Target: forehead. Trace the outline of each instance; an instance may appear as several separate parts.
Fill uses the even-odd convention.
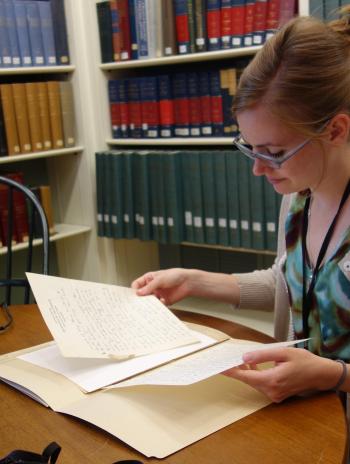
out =
[[[264,105],[260,105],[241,111],[237,116],[240,131],[244,138],[250,143],[254,145],[265,145],[265,144],[282,146],[292,140],[295,140],[296,133],[285,125]]]

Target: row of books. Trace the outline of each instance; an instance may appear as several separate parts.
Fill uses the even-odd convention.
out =
[[[75,116],[72,86],[70,81],[49,81],[47,82],[39,82],[0,84],[1,103],[0,108],[0,156],[23,154],[75,146]]]
[[[233,136],[237,131],[237,125],[232,113],[233,99],[236,92],[237,82],[241,70],[234,68],[218,70],[169,74],[156,76],[138,77],[110,80],[108,86],[112,132],[113,138],[150,138],[214,136]]]
[[[150,240],[172,244],[186,242],[258,249],[276,250],[276,241],[279,205],[279,197],[264,178],[253,176],[250,161],[239,152],[231,150],[201,151],[129,151],[102,151],[96,154],[97,216],[99,236],[115,238]]]
[[[13,67],[66,65],[70,62],[68,45],[64,4],[64,0],[0,0],[0,67]]]
[[[29,224],[28,219],[30,210],[26,201],[24,194],[14,188],[13,193],[13,230],[12,245],[19,243],[27,242],[29,237]],[[39,185],[30,187],[39,200],[44,210],[47,219],[50,234],[56,233],[54,225],[51,195],[51,188],[47,185]],[[4,184],[0,184],[0,246],[7,246],[8,242],[8,218],[9,214],[8,207],[8,195],[9,187]],[[7,177],[24,185],[24,177],[21,171],[1,173],[2,176]],[[34,230],[34,235],[41,236],[41,226],[39,222],[33,224]]]
[[[310,15],[314,16],[324,21],[329,21],[335,19],[337,19],[339,10],[342,6],[349,5],[349,0],[309,0],[309,9]]]
[[[97,3],[97,12],[99,27],[102,62],[142,59],[181,54],[210,51],[263,44],[279,27],[296,13],[297,7],[297,0],[110,0]]]

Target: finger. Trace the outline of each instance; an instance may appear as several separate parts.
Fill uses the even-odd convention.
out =
[[[144,275],[134,280],[131,284],[131,288],[136,289],[142,288],[147,283],[146,276],[147,275]]]
[[[291,348],[274,348],[270,349],[263,349],[246,353],[242,356],[243,360],[246,364],[258,364],[271,361],[276,363],[281,362],[288,361],[290,358],[290,352]]]
[[[158,294],[157,293],[157,289],[161,288],[161,279],[159,278],[156,279],[154,275],[148,275],[145,277],[145,281],[144,285],[137,290],[137,294],[145,296],[146,295],[156,294],[156,295],[159,299],[160,295]]]
[[[245,383],[259,390],[261,386],[265,385],[268,379],[269,375],[268,370],[263,371],[252,369],[246,369],[234,368],[226,371],[228,376]]]

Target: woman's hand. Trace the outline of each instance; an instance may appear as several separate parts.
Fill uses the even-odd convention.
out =
[[[334,387],[342,374],[342,367],[340,363],[324,358],[315,355],[304,349],[298,348],[276,348],[246,353],[243,357],[244,365],[225,371],[224,374],[244,382],[263,393],[274,402],[278,403],[291,396],[302,393],[315,390],[327,390]],[[270,368],[259,370],[256,365],[266,362],[273,362],[274,366]]]

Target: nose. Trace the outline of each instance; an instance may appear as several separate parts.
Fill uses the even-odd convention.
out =
[[[268,168],[267,164],[263,161],[259,159],[256,158],[254,161],[252,170],[254,175],[257,176],[261,176],[265,174],[266,173],[266,169],[268,169]]]

